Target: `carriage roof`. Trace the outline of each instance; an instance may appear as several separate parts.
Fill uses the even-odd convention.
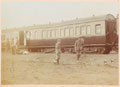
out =
[[[31,26],[23,27],[10,29],[2,30],[2,32],[16,31],[28,30],[37,29],[43,29],[55,27],[62,26],[73,25],[74,24],[85,23],[99,21],[111,20],[115,20],[115,17],[111,14],[105,14],[107,15],[95,16],[84,18],[77,18],[74,20],[63,21],[58,23],[55,23],[43,24]]]

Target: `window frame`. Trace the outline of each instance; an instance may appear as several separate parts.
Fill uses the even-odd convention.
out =
[[[101,24],[96,24],[95,27],[95,34],[99,34],[101,34]],[[99,32],[99,33],[96,31],[98,30],[97,26],[99,26],[100,31]]]
[[[56,30],[56,38],[59,38],[60,36],[60,32],[58,27]]]
[[[73,27],[69,27],[69,35],[70,37],[74,36],[74,31]]]
[[[77,36],[81,35],[81,31],[80,26],[76,26],[75,29],[75,35]]]
[[[51,38],[56,38],[56,30],[54,29],[51,30]],[[54,32],[54,34],[53,33]],[[54,36],[53,35],[54,35]]]
[[[65,31],[62,27],[60,30],[60,37],[65,37]]]
[[[48,38],[47,31],[48,30],[42,30],[42,38],[44,39]]]
[[[89,25],[87,25],[86,28],[86,35],[91,35],[91,26]],[[88,29],[90,29],[90,33],[88,33]],[[88,28],[89,26],[90,28]]]
[[[83,26],[80,26],[80,31],[81,35],[86,35],[86,30],[85,25],[81,25]],[[84,32],[83,34],[83,30],[84,28]]]
[[[53,36],[51,34],[51,30],[48,30],[48,38],[51,38]]]
[[[64,28],[64,33],[65,35],[63,36],[68,37],[70,36],[70,32],[69,28]],[[67,32],[67,30],[68,30],[68,31]],[[68,34],[67,35],[67,33],[68,33]]]
[[[37,39],[37,36],[38,34],[36,30],[34,33],[34,39]]]

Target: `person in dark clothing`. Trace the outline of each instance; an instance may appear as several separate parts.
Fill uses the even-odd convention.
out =
[[[78,61],[81,55],[82,50],[83,52],[84,42],[84,38],[83,37],[79,37],[78,40],[75,41],[75,46],[74,44],[76,55],[77,53],[77,59]]]

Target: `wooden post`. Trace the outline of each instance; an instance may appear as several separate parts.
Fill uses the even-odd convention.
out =
[[[26,46],[26,31],[24,31],[24,46]]]

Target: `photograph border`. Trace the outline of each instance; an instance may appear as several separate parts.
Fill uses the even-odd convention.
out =
[[[55,87],[119,87],[120,85],[28,85],[30,84],[26,85],[2,85],[1,82],[1,73],[0,75],[0,81],[1,87],[52,87],[50,86]],[[35,1],[33,2],[37,1],[42,2],[42,1],[46,2],[50,1],[48,2],[57,2],[55,1],[60,2],[82,2],[80,1],[89,2],[113,2],[117,1],[119,4],[120,6],[120,1],[118,0],[1,0],[0,6],[1,4],[2,6],[2,1],[11,1],[9,2],[14,1],[24,1],[26,2]],[[118,7],[119,9],[119,17],[120,15],[120,7]],[[1,43],[0,45],[0,52],[3,52],[1,50]],[[1,62],[0,67],[0,71],[1,69],[1,64],[2,64],[0,59],[0,64]],[[0,15],[2,14],[2,11],[0,11]],[[0,30],[0,35],[1,37],[1,28]],[[120,42],[120,35],[119,37],[119,44]],[[120,66],[119,68],[119,75],[120,73]],[[0,21],[2,19],[1,16],[0,17]],[[120,25],[120,18],[119,20],[119,25]],[[2,24],[0,22],[0,28]],[[0,42],[1,42],[1,38],[0,37]],[[119,30],[120,30],[120,26],[119,26]],[[1,10],[1,5],[0,8]],[[120,50],[120,45],[119,48]],[[120,56],[120,51],[119,54]],[[119,60],[120,62],[120,57]],[[120,77],[119,80],[120,82]],[[1,53],[0,54],[1,57]]]

